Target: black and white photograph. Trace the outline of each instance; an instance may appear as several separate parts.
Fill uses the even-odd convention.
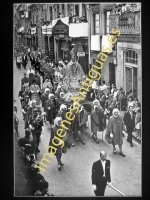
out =
[[[14,197],[34,197],[39,196],[52,197],[142,197],[142,117],[141,113],[142,105],[142,90],[141,17],[142,2],[73,2],[65,2],[29,3],[13,3],[13,113],[14,179]]]

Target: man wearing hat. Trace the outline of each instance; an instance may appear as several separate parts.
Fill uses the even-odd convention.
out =
[[[126,126],[127,131],[128,135],[127,142],[129,142],[131,147],[133,147],[132,138],[132,133],[135,127],[135,116],[136,114],[133,110],[133,102],[131,102],[130,104],[129,102],[128,109],[128,110],[125,114],[123,120]]]
[[[40,152],[39,148],[37,147],[39,147],[40,137],[42,132],[44,132],[44,128],[43,119],[41,115],[41,111],[40,107],[36,107],[38,108],[34,108],[33,111],[32,119],[30,119],[29,126],[29,127],[32,131],[32,133],[33,139],[36,145],[36,152]]]

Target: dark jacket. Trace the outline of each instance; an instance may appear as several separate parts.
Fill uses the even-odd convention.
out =
[[[27,64],[28,60],[27,61],[27,56],[26,54],[24,59],[24,56],[22,56],[22,60],[23,64]]]
[[[96,186],[100,186],[102,182],[102,178],[104,173],[103,168],[101,161],[102,160],[97,160],[99,161],[94,162],[92,168],[92,184],[95,184]],[[110,160],[106,160],[105,167],[105,175],[108,182],[111,182],[110,169]]]
[[[35,58],[33,57],[34,58],[30,57],[31,65],[35,65]]]
[[[136,114],[133,110],[133,119],[131,119],[131,114],[130,116],[129,110],[126,114],[125,112],[124,119],[123,120],[126,126],[128,132],[129,129],[129,131],[133,131],[133,130],[135,126],[135,114]]]

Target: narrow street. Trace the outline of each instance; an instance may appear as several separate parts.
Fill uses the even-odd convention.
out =
[[[99,154],[100,150],[105,150],[107,153],[107,157],[111,162],[111,184],[127,196],[141,196],[141,145],[134,141],[133,142],[133,148],[131,148],[129,143],[126,140],[126,136],[124,137],[123,142],[123,151],[127,157],[121,157],[118,153],[114,156],[112,145],[107,144],[105,141],[102,141],[100,132],[97,137],[100,139],[100,143],[96,144],[91,138],[91,134],[88,127],[86,129],[85,145],[79,142],[75,142],[75,147],[71,147],[67,152],[68,153],[62,155],[62,160],[64,164],[62,171],[58,171],[57,166],[57,162],[55,157],[51,158],[51,163],[46,163],[48,167],[45,172],[41,171],[41,173],[44,177],[49,183],[49,191],[56,196],[66,197],[70,196],[81,197],[90,197],[95,196],[93,190],[91,180],[92,163],[99,159]],[[25,71],[24,69],[17,69],[14,63],[14,98],[18,107],[17,115],[20,121],[19,124],[19,132],[20,136],[24,136],[24,123],[22,115],[20,102],[18,98],[18,94],[21,87],[21,80]],[[39,163],[44,154],[48,152],[45,145],[48,145],[50,137],[50,127],[48,121],[45,124],[45,131],[41,138],[40,147],[39,145],[40,152],[37,157],[37,163]],[[120,194],[108,186],[107,187],[105,192],[105,196],[118,197],[122,195]],[[26,69],[28,69],[30,62],[29,62]]]

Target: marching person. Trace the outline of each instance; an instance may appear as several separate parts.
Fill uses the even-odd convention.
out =
[[[40,77],[37,72],[38,71],[35,71],[35,75],[34,78],[35,82],[39,87],[40,89],[41,87],[41,81]]]
[[[28,62],[27,55],[28,54],[24,54],[24,56],[22,56],[22,63],[25,70],[26,68],[26,66]]]
[[[18,54],[17,57],[16,63],[18,68],[21,69],[22,58],[20,54]]]
[[[46,112],[47,111],[46,102],[49,98],[50,91],[49,88],[46,88],[44,94],[42,94],[41,99],[43,109],[44,107],[44,112]],[[46,117],[44,117],[44,123],[46,121]]]
[[[49,143],[49,146],[53,146],[53,144],[52,139],[55,137],[53,136],[57,136],[59,139],[59,137],[56,133],[57,131],[60,127],[61,121],[62,123],[62,118],[60,117],[56,117],[54,121],[54,124],[51,129],[51,135]],[[57,150],[55,154],[57,160],[58,166],[58,170],[61,171],[61,167],[64,165],[61,160],[62,154],[62,150],[61,145],[62,147],[62,141],[61,141],[56,140],[56,141],[55,142],[57,141],[57,145],[58,144],[60,145],[58,146],[57,146]],[[60,139],[62,139],[61,137]]]
[[[120,152],[119,153],[122,157],[125,157],[125,155],[122,150],[123,140],[123,132],[122,134],[123,126],[123,121],[121,115],[119,115],[119,110],[116,108],[113,109],[113,114],[110,118],[108,123],[107,132],[110,136],[112,138],[113,152],[115,154],[117,153],[116,150],[115,145],[117,145],[118,144]]]
[[[30,96],[26,95],[24,100],[22,104],[22,108],[23,120],[26,120],[27,109],[29,106],[29,97]]]
[[[14,112],[14,126],[17,136],[18,138],[19,136],[18,128],[19,120],[15,111]]]
[[[33,70],[32,66],[30,66],[26,73],[29,78],[29,86],[33,85],[32,84],[33,79],[34,80],[35,71]]]
[[[54,120],[56,116],[57,111],[56,106],[56,102],[54,96],[54,94],[50,93],[49,96],[49,98],[46,102],[46,110],[47,116],[46,114],[47,120],[47,122],[48,120],[50,124],[50,128],[54,123]]]
[[[93,102],[94,108],[91,113],[91,129],[93,133],[92,138],[95,139],[97,144],[99,143],[99,141],[97,137],[97,132],[99,131],[103,131],[104,125],[104,109],[103,111],[102,107],[99,106],[99,102],[98,100],[94,100]]]
[[[25,86],[29,85],[29,78],[28,78],[26,73],[22,74],[25,76],[21,79],[21,86]]]
[[[25,124],[25,128],[29,128],[29,122],[32,117],[33,113],[33,109],[36,108],[36,101],[34,98],[33,100],[29,102],[29,107],[27,109],[26,120]]]
[[[110,166],[110,160],[108,160],[106,159],[107,155],[108,154],[104,151],[100,151],[100,159],[97,161],[93,163],[92,170],[92,183],[95,195],[98,196],[104,196],[107,183],[111,184]]]
[[[63,119],[61,120],[66,120],[66,114],[68,109],[66,105],[65,104],[61,104],[60,106],[60,110],[58,112],[56,117],[60,117]],[[73,136],[70,129],[71,126],[69,125],[67,125],[68,129],[66,137],[67,143],[68,141],[73,148],[74,146],[73,140],[72,136]]]
[[[41,109],[39,108],[34,108],[33,113],[32,119],[31,119],[29,123],[29,127],[32,131],[33,139],[36,144],[36,152],[40,152],[39,147],[38,149],[40,140],[41,132],[43,135],[44,131],[44,128],[43,119],[41,115]]]
[[[81,134],[81,142],[84,146],[85,144],[85,131],[86,123],[88,120],[88,114],[83,105],[81,105],[81,107],[78,113],[78,118],[79,126],[79,130]]]
[[[18,97],[20,101],[21,105],[22,108],[22,104],[24,100],[24,93],[25,91],[23,86],[22,86],[20,91],[19,92]]]
[[[133,110],[133,102],[129,104],[128,105],[128,110],[125,114],[123,120],[126,126],[128,136],[127,141],[128,142],[129,142],[131,147],[133,147],[132,137],[132,133],[135,127],[135,114],[136,114]]]

